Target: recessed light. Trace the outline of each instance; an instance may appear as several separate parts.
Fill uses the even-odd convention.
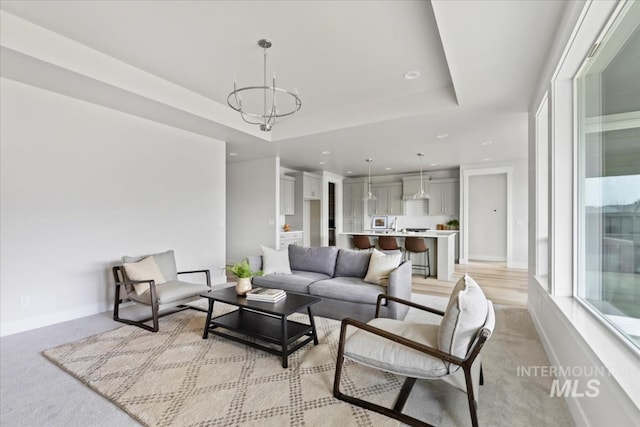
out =
[[[392,168],[390,167],[385,167],[384,170],[392,170]]]
[[[447,133],[441,133],[437,135],[437,138],[441,139],[445,138],[449,136]]]
[[[230,152],[229,155],[230,156],[238,156],[238,153],[234,152]]]
[[[439,163],[430,163],[430,166],[435,166],[439,165]]]
[[[331,152],[332,151],[324,150],[326,151],[322,151],[321,154],[326,155],[330,154]]]
[[[353,174],[353,172],[351,171],[346,171],[346,174]]]
[[[322,165],[326,164],[326,161],[319,161],[318,164]]]
[[[493,141],[484,141],[486,142],[482,142],[481,145],[483,146],[487,146],[493,144]]]
[[[483,161],[488,161],[492,159],[489,157],[485,157],[487,158],[483,158]]]
[[[414,80],[420,77],[420,72],[416,70],[415,70],[407,72],[404,76],[404,79],[407,80]]]

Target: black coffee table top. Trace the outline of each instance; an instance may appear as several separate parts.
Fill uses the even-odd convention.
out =
[[[235,289],[235,285],[227,288],[207,292],[200,295],[202,297],[236,306],[254,309],[258,311],[281,316],[290,314],[300,311],[305,308],[321,301],[320,297],[315,297],[307,295],[288,292],[285,298],[274,303],[251,300],[247,300],[245,296],[238,296]]]

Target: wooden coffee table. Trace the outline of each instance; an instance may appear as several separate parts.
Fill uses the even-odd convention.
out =
[[[274,303],[247,300],[244,296],[237,296],[234,286],[227,288],[209,291],[200,295],[210,301],[203,336],[207,340],[209,333],[220,336],[255,347],[267,352],[281,356],[283,368],[287,368],[289,355],[313,340],[316,346],[318,342],[311,306],[321,301],[320,298],[288,292],[286,298]],[[238,310],[212,318],[213,309],[215,301],[237,306]],[[306,324],[286,319],[291,314],[304,310],[306,307],[310,324]],[[260,343],[247,340],[247,336],[263,342],[278,345],[278,349]],[[233,335],[220,329],[238,333]],[[302,337],[307,337],[299,342]]]

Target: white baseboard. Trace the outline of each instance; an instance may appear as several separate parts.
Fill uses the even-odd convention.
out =
[[[507,268],[522,269],[528,269],[528,263],[526,262],[511,262],[507,267]]]
[[[506,257],[494,256],[475,255],[471,255],[467,258],[470,260],[479,261],[500,262],[506,262]]]
[[[3,322],[0,326],[0,336],[2,337],[62,322],[76,319],[104,312],[112,308],[112,303],[104,303],[94,304],[81,307],[75,309],[35,316],[25,319],[7,322]]]

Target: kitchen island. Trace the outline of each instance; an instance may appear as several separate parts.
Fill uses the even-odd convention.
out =
[[[382,235],[396,237],[398,241],[399,246],[404,247],[404,238],[409,237],[424,237],[430,250],[433,255],[431,266],[434,271],[431,271],[431,275],[436,274],[438,280],[451,281],[454,272],[455,258],[455,244],[456,230],[431,230],[420,232],[396,232],[392,230],[367,230],[363,232],[357,232],[341,233],[342,238],[339,245],[353,249],[352,236],[357,235],[362,235],[369,236],[373,244],[377,244],[377,237]]]

